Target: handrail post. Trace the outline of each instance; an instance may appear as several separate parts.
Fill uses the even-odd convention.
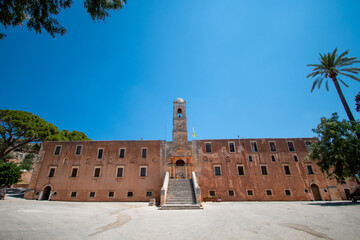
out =
[[[161,193],[160,206],[164,205],[166,203],[166,199],[168,187],[169,179],[169,172],[166,172],[165,175],[163,185],[161,189]]]
[[[196,174],[195,172],[192,172],[192,176],[194,191],[195,191],[196,203],[199,204],[201,203],[201,191],[197,181]]]

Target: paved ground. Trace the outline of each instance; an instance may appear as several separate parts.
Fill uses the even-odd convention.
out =
[[[145,203],[97,203],[37,201],[27,200],[7,196],[6,200],[0,201],[0,239],[131,239],[207,239],[337,239],[360,239],[360,205],[349,202],[240,202],[204,203],[204,210],[187,210],[165,211],[149,206]]]

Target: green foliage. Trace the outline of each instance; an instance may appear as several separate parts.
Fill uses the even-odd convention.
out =
[[[33,165],[33,160],[35,156],[33,153],[28,153],[30,154],[26,154],[25,157],[20,166],[21,168],[29,171],[32,169]]]
[[[54,141],[83,141],[92,140],[86,136],[85,133],[77,131],[73,131],[71,132],[67,130],[63,130],[58,134],[53,136],[52,139]]]
[[[5,156],[2,158],[6,161],[12,159],[14,159],[15,158],[13,154],[14,153],[9,152],[11,153],[9,153]]]
[[[31,145],[28,143],[36,143],[44,141],[76,141],[91,140],[84,133],[76,131],[71,132],[64,130],[60,132],[57,127],[52,124],[47,122],[39,117],[28,112],[12,110],[0,110],[0,159],[4,158],[8,154],[13,150],[17,150],[27,152],[35,152],[39,150],[39,144]]]
[[[328,78],[332,79],[337,77],[338,75],[342,75],[353,79],[360,82],[360,79],[353,74],[358,74],[360,68],[354,67],[347,67],[353,64],[360,62],[356,57],[345,57],[349,52],[349,50],[344,51],[340,56],[337,56],[337,48],[331,53],[323,54],[319,53],[320,57],[320,64],[308,64],[307,66],[314,67],[313,72],[307,75],[307,77],[317,77],[314,82],[311,91],[312,92],[317,84],[318,89],[319,89],[324,79],[326,79],[326,83],[325,86],[327,91],[329,90],[328,85]],[[340,79],[336,78],[341,82],[347,87],[349,86]]]
[[[327,173],[331,177],[344,184],[346,178],[352,178],[360,174],[360,140],[356,137],[356,132],[360,132],[360,123],[355,121],[350,122],[345,120],[339,121],[337,113],[333,113],[332,117],[328,119],[322,117],[320,124],[313,131],[318,135],[318,139],[315,139],[311,145],[310,158],[318,164],[322,171]]]
[[[359,112],[360,112],[360,92],[356,95],[355,99],[356,105],[356,111]]]
[[[12,162],[8,162],[7,163],[1,162],[3,163],[0,163],[0,188],[9,187],[12,185],[16,184],[20,181],[21,177],[21,170],[20,172],[21,167],[20,167],[16,164]]]
[[[340,75],[347,77],[360,82],[360,79],[356,75],[360,70],[360,68],[354,67],[349,67],[352,65],[360,62],[356,57],[345,57],[349,53],[349,49],[345,51],[337,57],[337,50],[336,47],[332,53],[323,54],[319,53],[320,57],[320,64],[308,64],[307,66],[314,67],[311,73],[307,75],[307,78],[312,77],[316,78],[312,86],[311,91],[312,93],[316,85],[319,89],[324,79],[326,79],[325,87],[327,91],[329,90],[328,85],[328,78],[332,79],[340,98],[346,112],[350,121],[354,121],[355,120],[347,103],[338,82],[339,81],[347,87],[349,86],[339,78],[339,74]],[[357,136],[360,137],[360,135]]]
[[[25,21],[28,29],[37,31],[35,32],[40,34],[43,29],[55,38],[55,34],[62,35],[66,33],[66,30],[54,16],[58,15],[61,11],[71,7],[72,0],[14,0],[12,1],[1,1],[0,6],[0,22],[4,27],[11,26],[15,27],[23,25]],[[87,10],[93,20],[105,20],[105,18],[109,16],[109,10],[114,10],[121,9],[126,2],[126,0],[84,0],[84,6]],[[0,32],[0,39],[4,38],[6,35]]]
[[[3,140],[0,146],[0,158],[2,158],[12,151],[21,147],[31,142],[38,142],[48,140],[51,136],[59,133],[57,127],[52,124],[47,122],[39,117],[28,112],[12,110],[0,110],[0,135]]]
[[[33,144],[30,149],[32,152],[38,153],[40,149],[41,145],[40,147],[40,144],[36,143],[37,144]]]

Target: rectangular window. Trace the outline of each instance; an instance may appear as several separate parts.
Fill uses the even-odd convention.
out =
[[[274,163],[276,160],[274,155],[271,155],[271,159]]]
[[[272,190],[266,190],[266,195],[271,196],[272,194]]]
[[[244,167],[242,166],[238,166],[238,175],[240,176],[244,175]]]
[[[248,196],[252,196],[253,194],[253,190],[248,190],[247,193]]]
[[[108,193],[108,197],[111,198],[115,197],[114,196],[114,192],[113,191],[109,191]]]
[[[308,173],[309,175],[313,175],[314,173],[312,167],[313,166],[308,165],[307,167]]]
[[[221,167],[219,166],[215,166],[214,168],[215,172],[215,176],[221,176]]]
[[[146,193],[146,197],[152,197],[152,192],[151,191],[147,191]]]
[[[80,145],[76,146],[75,156],[76,155],[81,155],[82,149],[82,145]]]
[[[285,195],[287,196],[291,196],[291,191],[287,189],[285,191]]]
[[[71,192],[71,195],[69,195],[73,198],[75,198],[77,196],[77,192],[75,191],[76,192]]]
[[[257,143],[255,142],[251,142],[251,146],[252,152],[258,152]]]
[[[269,142],[270,150],[272,152],[276,152],[276,147],[275,142]]]
[[[61,150],[61,146],[56,146],[55,148],[54,155],[60,155]]]
[[[146,148],[142,148],[142,158],[147,158],[147,149]]]
[[[294,161],[297,162],[298,162],[298,158],[295,154],[294,156]]]
[[[211,153],[211,143],[207,143],[205,144],[206,148],[206,153]]]
[[[290,175],[291,174],[289,166],[284,166],[285,174],[286,175]]]
[[[249,162],[250,162],[254,161],[252,160],[252,156],[250,155],[248,156]]]
[[[142,177],[146,177],[146,173],[147,167],[140,167],[140,176]]]
[[[214,196],[216,195],[214,190],[212,190],[208,192],[210,193],[208,194],[212,197],[216,197]]]
[[[103,155],[103,153],[104,149],[100,148],[99,150],[98,148],[98,152],[97,157],[98,159],[102,159]]]
[[[78,167],[74,167],[72,168],[71,177],[77,177],[78,169]]]
[[[267,175],[267,167],[265,166],[261,166],[261,169],[262,175]]]
[[[295,152],[295,150],[293,142],[287,142],[289,151],[291,152]]]
[[[55,169],[57,168],[51,168],[49,169],[49,173],[48,177],[54,177],[55,173]]]
[[[96,167],[94,171],[94,177],[100,177],[100,172],[101,168],[100,167]]]
[[[90,192],[89,195],[90,198],[94,198],[95,196],[95,192]]]
[[[229,152],[235,152],[235,144],[232,142],[230,142],[229,145]]]
[[[120,151],[120,155],[119,156],[120,158],[124,158],[125,156],[125,148],[121,148]]]
[[[115,176],[119,177],[123,177],[124,175],[124,167],[118,167],[117,170],[117,175]]]
[[[229,190],[228,193],[230,197],[236,196],[235,195],[235,194],[233,190]]]
[[[133,192],[129,192],[126,194],[128,195],[126,196],[130,198],[133,197]]]
[[[311,149],[311,142],[307,141],[306,140],[305,144],[307,151],[309,151],[310,153]]]

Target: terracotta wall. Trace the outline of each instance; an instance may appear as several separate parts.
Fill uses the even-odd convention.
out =
[[[241,155],[238,139],[218,140],[200,140],[200,163],[199,181],[202,197],[210,196],[210,191],[215,191],[217,195],[226,201],[264,201],[303,200],[315,200],[311,189],[311,184],[317,184],[322,200],[327,200],[345,198],[342,187],[334,181],[327,181],[324,175],[316,164],[307,158],[308,152],[305,145],[305,141],[311,141],[311,139],[299,138],[290,138],[288,139],[240,139],[241,149]],[[358,185],[354,182],[349,182],[347,187],[354,191]],[[236,151],[232,153],[229,150],[229,142],[235,143]],[[276,147],[276,151],[271,153],[270,149],[269,142],[274,142]],[[221,172],[221,176],[215,176],[215,166],[220,166]],[[243,166],[245,175],[241,176],[238,173],[238,166]],[[256,142],[258,152],[253,152],[251,146],[251,142]],[[287,142],[292,142],[296,151],[290,152]],[[206,143],[211,143],[211,153],[207,153],[205,147]],[[262,175],[261,166],[267,167],[267,175]],[[313,170],[314,174],[309,174],[306,166],[310,166]],[[285,166],[289,166],[290,174],[285,175]],[[271,190],[272,195],[267,195],[265,190]],[[290,195],[285,195],[285,190],[290,190]],[[233,191],[235,196],[229,196],[229,191]],[[248,195],[248,190],[252,190],[253,195]],[[271,155],[275,156],[275,161],[272,161]],[[249,161],[249,156],[252,156],[252,162]],[[299,160],[295,161],[294,156]]]
[[[171,158],[180,152],[192,159],[192,168],[196,171],[203,198],[210,195],[210,191],[213,191],[225,201],[276,201],[315,200],[310,185],[317,184],[322,200],[333,200],[346,199],[345,188],[352,192],[358,187],[356,182],[349,182],[344,185],[339,185],[336,181],[327,179],[316,164],[308,159],[308,152],[304,143],[312,139],[298,138],[291,138],[287,139],[241,139],[241,152],[238,139],[212,140],[195,140],[189,145],[181,148],[169,142],[157,141],[98,141],[76,142],[44,142],[35,166],[29,188],[34,190],[26,194],[27,199],[38,199],[45,187],[50,186],[53,194],[51,200],[76,201],[149,201],[151,197],[159,201],[164,172],[168,170]],[[147,177],[140,177],[140,166],[147,167]],[[120,166],[124,167],[124,177],[116,177],[117,170]],[[97,158],[98,148],[104,148],[102,159]],[[269,142],[275,142],[276,151],[270,152]],[[71,177],[72,168],[78,167],[77,177]],[[94,177],[95,166],[101,168],[99,177]],[[58,156],[53,155],[57,145],[61,146],[61,150]],[[77,145],[82,145],[82,151],[80,155],[75,154]],[[287,142],[293,142],[295,151],[289,151]],[[54,177],[49,177],[49,168],[56,168]],[[119,157],[120,148],[126,148],[124,158]],[[142,158],[141,153],[143,148],[147,148],[147,158]],[[206,143],[211,143],[211,152],[207,153],[205,147]],[[244,175],[238,175],[238,166],[242,166],[244,170]],[[215,167],[220,167],[221,172],[220,176],[215,176]],[[256,142],[257,152],[252,151],[251,142]],[[230,152],[229,143],[233,143],[236,151]],[[262,175],[261,166],[266,167],[267,175]],[[315,174],[309,174],[306,166],[310,166]],[[285,174],[285,165],[290,169],[290,175]],[[71,192],[77,192],[76,197],[70,197]],[[95,192],[95,197],[89,197],[90,192]],[[267,195],[266,190],[271,190],[272,195]],[[114,196],[109,198],[109,192],[114,192]],[[133,192],[133,196],[128,198],[128,192]],[[152,192],[152,196],[146,196],[146,192]],[[290,195],[286,195],[285,190],[290,191]],[[229,191],[233,192],[235,196],[230,196]],[[250,189],[254,195],[247,194]],[[275,161],[272,161],[271,155],[275,157]],[[249,156],[253,158],[249,162]],[[295,155],[298,161],[294,160]]]
[[[44,155],[38,177],[36,180],[34,195],[35,199],[39,198],[41,191],[47,186],[51,186],[53,194],[51,200],[82,201],[149,201],[150,198],[156,198],[159,202],[160,196],[161,181],[159,172],[159,168],[160,141],[89,141],[85,142],[44,142],[43,147]],[[148,167],[146,177],[140,177],[140,166]],[[117,177],[117,167],[124,167],[124,177]],[[75,155],[76,145],[83,145],[81,155]],[[104,149],[102,160],[97,158],[99,147]],[[71,177],[72,168],[79,167],[78,172],[76,177]],[[55,146],[61,146],[61,151],[58,156],[54,156]],[[101,168],[99,177],[94,177],[94,172],[96,166]],[[120,148],[125,148],[125,157],[120,159],[119,155]],[[51,167],[56,168],[55,173],[53,177],[49,177],[49,170]],[[143,159],[141,153],[143,148],[147,148],[147,157]],[[77,192],[76,197],[70,197],[71,192]],[[90,192],[95,192],[95,197],[89,197]],[[114,192],[114,197],[108,197],[109,192]],[[128,198],[128,192],[133,192],[133,196]],[[152,192],[152,196],[146,196],[146,192]]]

